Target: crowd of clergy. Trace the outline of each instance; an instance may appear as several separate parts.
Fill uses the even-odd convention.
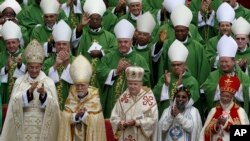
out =
[[[0,134],[0,141],[111,141],[115,140],[126,141],[228,141],[230,136],[230,126],[249,124],[250,110],[250,10],[242,5],[236,0],[0,0]]]

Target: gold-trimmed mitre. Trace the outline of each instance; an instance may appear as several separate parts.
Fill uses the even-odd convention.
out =
[[[84,56],[80,54],[80,55],[77,56],[72,63],[70,67],[70,75],[74,83],[74,84],[81,83],[89,83],[90,80],[92,75],[92,67],[90,63]]]
[[[28,64],[29,63],[43,63],[43,61],[45,57],[45,52],[42,46],[37,40],[33,39],[27,46],[25,50],[25,58]]]
[[[136,66],[131,66],[127,68],[125,72],[126,72],[126,76],[128,81],[142,81],[144,76],[144,69],[140,67]]]

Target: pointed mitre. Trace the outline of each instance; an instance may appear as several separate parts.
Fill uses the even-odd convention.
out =
[[[170,13],[178,6],[180,5],[184,5],[185,4],[185,0],[164,0],[162,4],[163,4],[164,8]]]
[[[44,57],[45,57],[45,53],[44,50],[42,46],[37,40],[33,39],[27,46],[25,49],[25,58],[27,63],[43,63]]]
[[[83,83],[89,83],[92,75],[92,67],[90,63],[84,56],[80,54],[80,55],[75,58],[70,67],[70,75],[74,83],[74,84]]]
[[[137,30],[143,32],[149,33],[151,34],[153,30],[154,29],[156,24],[155,20],[150,12],[146,12],[137,19]]]
[[[229,38],[227,35],[223,35],[220,39],[217,44],[217,49],[219,57],[235,57],[238,47],[237,43],[235,41],[231,36]]]
[[[175,26],[180,26],[180,25],[182,26],[189,27],[189,26],[191,22],[193,17],[192,13],[190,9],[184,5],[180,5],[178,6],[172,11],[171,16],[171,20],[175,28]]]
[[[231,28],[233,33],[235,34],[233,35],[249,35],[250,31],[250,23],[249,25],[248,21],[241,17],[238,18],[238,19],[234,21]]]
[[[172,63],[174,61],[186,62],[186,60],[188,56],[189,52],[187,48],[185,47],[187,46],[182,45],[184,44],[179,41],[179,40],[175,40],[171,45],[168,51],[168,55]]]
[[[71,39],[72,31],[68,24],[63,20],[60,20],[56,25],[53,30],[52,34],[55,41],[55,42],[60,41],[68,41],[68,43]]]
[[[59,2],[56,0],[41,0],[40,5],[41,8],[44,14],[57,14],[59,10],[60,6]]]
[[[126,67],[125,74],[126,72],[126,77],[128,81],[143,81],[144,73],[144,69],[141,67],[135,66],[131,66],[127,68]]]
[[[132,39],[134,34],[135,29],[133,25],[127,20],[125,19],[120,20],[117,24],[116,24],[114,28],[114,32],[116,36],[116,38],[123,38]]]
[[[7,7],[13,8],[11,9],[15,12],[16,16],[22,9],[19,3],[15,0],[7,0],[3,2],[0,6],[0,10],[1,14]]]
[[[89,15],[96,14],[100,14],[98,15],[103,16],[103,14],[104,14],[106,10],[106,6],[104,2],[102,1],[104,0],[86,0],[83,6],[83,10],[89,14]]]
[[[21,29],[17,24],[11,21],[6,21],[3,25],[1,31],[2,37],[3,35],[4,40],[13,39],[21,39],[22,36]]]
[[[139,2],[137,3],[142,3],[142,0],[127,0],[128,4],[134,3]]]
[[[234,21],[235,17],[235,12],[233,8],[226,2],[223,2],[219,7],[216,12],[216,15],[218,22],[228,22],[232,23]]]

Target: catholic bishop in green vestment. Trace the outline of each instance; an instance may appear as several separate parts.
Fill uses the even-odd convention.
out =
[[[123,16],[119,18],[119,22],[121,19],[125,19],[127,20],[131,23],[136,27],[136,22],[139,17],[143,14],[142,9],[143,5],[142,4],[142,0],[128,0],[127,3],[127,4],[129,11],[126,15],[123,15]]]
[[[202,88],[204,91],[207,103],[206,103],[208,111],[215,106],[215,104],[219,101],[220,97],[220,90],[218,86],[218,82],[220,77],[223,75],[233,76],[237,76],[240,80],[241,85],[239,89],[234,96],[238,104],[244,108],[247,114],[249,114],[249,88],[250,82],[249,78],[238,66],[235,61],[235,56],[238,48],[237,44],[233,38],[226,35],[223,35],[221,39],[219,41],[217,47],[218,52],[219,56],[219,69],[212,72],[210,74],[207,79],[202,86]]]
[[[217,29],[218,27],[215,15],[216,15],[216,11],[218,7],[221,2],[221,0],[211,1],[213,0],[192,0],[191,3],[190,8],[193,13],[193,17],[194,15],[192,22],[194,25],[198,26],[198,30],[203,39],[204,39],[205,43],[211,38],[217,35],[218,29]]]
[[[156,81],[154,78],[154,73],[159,73],[157,72],[153,72],[152,59],[152,51],[151,53],[152,48],[154,45],[153,39],[151,37],[153,31],[155,27],[156,23],[151,13],[150,12],[146,12],[139,17],[137,21],[137,31],[138,35],[136,40],[136,44],[133,47],[134,50],[139,54],[144,57],[147,62],[148,63],[151,74],[150,78],[151,80],[151,87],[155,85],[158,82],[154,82]]]
[[[89,61],[83,56],[79,54],[72,63],[70,70],[70,74],[73,81],[74,85],[71,86],[68,97],[65,104],[65,109],[61,115],[61,121],[58,141],[106,141],[106,134],[105,130],[104,119],[102,111],[102,107],[100,102],[99,93],[98,89],[89,85],[90,80],[92,75],[92,67]]]
[[[194,76],[201,85],[206,79],[209,74],[210,70],[209,63],[206,56],[204,46],[198,42],[191,36],[188,35],[189,29],[189,25],[192,19],[192,12],[184,5],[179,5],[172,11],[171,16],[171,21],[172,21],[175,28],[175,38],[180,41],[185,45],[189,52],[188,58],[187,59],[186,64],[192,76]],[[159,56],[160,62],[158,67],[159,71],[159,74],[164,74],[165,69],[170,70],[171,68],[171,64],[169,60],[168,51],[169,48],[174,41],[176,39],[169,39],[164,42],[163,47],[161,45],[160,49],[156,49],[160,46],[156,46],[154,49],[154,53],[155,57]],[[156,50],[157,50],[163,53],[156,53]]]
[[[30,35],[33,29],[33,28],[39,24],[43,24],[44,23],[43,16],[43,11],[42,11],[40,3],[45,0],[32,0],[33,2],[32,4],[28,6],[20,12],[17,16],[17,18],[21,25],[22,25],[28,29]],[[62,19],[66,21],[67,23],[67,18],[65,14],[62,10],[59,10],[58,15],[58,19]],[[46,4],[46,6],[51,7],[49,6],[53,5],[52,1],[47,1]]]
[[[74,47],[78,49],[77,54],[82,54],[90,61],[93,68],[93,74],[91,80],[90,85],[95,87],[99,87],[99,83],[97,79],[96,78],[96,74],[97,64],[103,56],[106,56],[116,48],[117,44],[117,42],[115,36],[110,32],[109,32],[102,27],[102,21],[103,15],[106,11],[106,7],[103,1],[98,0],[94,1],[90,0],[87,0],[84,4],[84,9],[85,13],[82,17],[82,21],[81,22],[75,30],[74,28],[72,39],[74,43]]]
[[[120,21],[121,19],[125,19],[127,20],[134,25],[135,29],[137,26],[137,21],[140,16],[146,12],[148,11],[143,11],[143,5],[142,0],[128,0],[127,2],[128,10],[129,12],[125,15],[124,15],[117,20]],[[156,24],[152,32],[152,36],[150,37],[155,38],[155,36],[157,32],[159,27],[158,24]],[[137,35],[137,31],[136,30],[134,37],[134,42],[136,42]],[[157,18],[154,16],[153,16],[156,23],[158,23]]]
[[[157,141],[157,132],[158,114],[158,110],[156,101],[153,93],[151,89],[147,87],[143,87],[143,81],[144,69],[140,67],[135,66],[131,66],[126,69],[126,76],[128,87],[121,95],[117,100],[113,109],[111,115],[110,119],[114,134],[118,139],[120,141]]]
[[[250,21],[250,11],[249,7],[247,8],[242,5],[236,0],[223,0],[223,2],[226,2],[230,4],[234,10],[236,15],[234,16],[237,18],[241,17],[245,18],[249,23]]]
[[[29,42],[29,33],[28,29],[20,24],[16,17],[21,11],[22,9],[18,2],[16,1],[12,1],[6,0],[8,1],[5,1],[1,4],[0,11],[2,13],[1,17],[0,24],[4,24],[6,21],[10,20],[14,22],[19,25],[19,26],[21,29],[22,35],[21,46],[22,48],[26,47],[26,46]]]
[[[44,51],[41,45],[37,40],[32,40],[26,48],[25,53],[25,58],[27,62],[27,73],[16,80],[11,96],[10,102],[8,106],[8,110],[0,140],[5,141],[57,141],[59,125],[59,111],[58,99],[54,83],[49,77],[47,77],[43,71],[41,71],[43,61],[45,56]]]
[[[191,95],[191,99],[195,102],[199,99],[200,96],[199,91],[199,85],[197,80],[191,75],[187,66],[186,65],[186,60],[189,54],[188,50],[180,41],[176,40],[175,40],[170,47],[168,51],[168,55],[171,61],[172,70],[169,71],[171,72],[165,72],[162,76],[153,90],[155,97],[157,101],[159,116],[160,117],[163,111],[170,105],[170,101],[173,100],[174,95],[177,88],[184,86],[184,87],[189,89]]]
[[[66,2],[62,3],[61,4],[61,8],[64,12],[68,19],[70,27],[73,29],[80,23],[82,14],[83,13],[82,6],[82,2],[83,0],[79,1],[81,0],[67,0]]]
[[[232,27],[232,31],[235,36],[235,40],[238,45],[238,50],[236,54],[236,61],[239,66],[242,70],[244,72],[249,76],[250,74],[250,46],[249,41],[250,25],[248,21],[241,17],[238,18],[238,19],[234,21]]]
[[[235,14],[234,9],[227,3],[225,2],[221,4],[216,12],[216,16],[217,20],[219,23],[219,31],[218,35],[213,37],[208,40],[206,47],[206,53],[210,63],[210,68],[211,66],[212,70],[216,70],[218,67],[218,63],[219,57],[217,51],[217,44],[221,37],[224,35],[230,36],[231,34],[231,27],[233,22],[235,18]]]
[[[6,51],[1,52],[0,55],[1,81],[2,85],[0,90],[3,104],[8,104],[9,100],[11,96],[11,92],[14,85],[15,80],[26,73],[26,65],[23,63],[24,59],[22,54],[23,52],[20,46],[20,41],[22,36],[20,27],[15,23],[11,21],[6,21],[3,26],[1,30],[3,37],[5,41],[5,46]]]
[[[168,39],[173,39],[174,37],[174,26],[170,17],[171,14],[174,9],[180,5],[185,5],[185,0],[174,0],[176,1],[170,0],[164,0],[163,4],[163,8],[164,6],[166,12],[169,16],[167,17],[161,14],[157,17],[160,17],[161,21],[160,22],[161,27],[159,29],[157,34],[163,30],[167,33],[168,37]],[[198,31],[198,29],[195,25],[191,24],[188,25],[189,29],[189,33],[191,37],[199,42],[203,42],[203,40],[201,36]],[[156,41],[158,38],[159,37],[156,37]]]
[[[73,83],[69,73],[70,65],[73,60],[74,57],[72,55],[70,51],[70,43],[71,39],[72,31],[68,24],[64,21],[60,20],[56,26],[55,26],[53,31],[52,34],[55,41],[55,53],[45,60],[43,68],[45,72],[54,82],[55,83],[58,95],[60,108],[62,110],[64,109],[64,105],[66,100],[68,96],[70,85]]]
[[[42,0],[40,4],[41,8],[43,12],[43,24],[39,24],[36,26],[34,28],[31,33],[30,40],[35,39],[40,42],[43,46],[47,57],[51,54],[55,52],[54,44],[54,40],[52,36],[52,32],[57,23],[58,19],[58,14],[60,6],[57,0]],[[47,4],[50,3],[49,5]]]
[[[104,117],[109,119],[111,111],[116,101],[124,90],[127,88],[125,76],[125,70],[128,66],[133,65],[139,66],[145,69],[145,73],[143,81],[146,86],[150,86],[150,73],[149,69],[148,64],[144,58],[140,55],[135,52],[132,48],[132,41],[133,35],[135,30],[133,25],[128,21],[124,19],[117,23],[117,24],[114,29],[118,42],[118,48],[111,53],[103,57],[99,63],[97,65],[97,76],[98,80],[100,83],[101,96],[101,100],[104,112]]]

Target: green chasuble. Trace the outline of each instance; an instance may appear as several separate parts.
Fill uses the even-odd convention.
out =
[[[224,73],[219,69],[210,73],[210,74],[207,79],[201,87],[204,91],[206,99],[207,110],[209,111],[216,105],[218,101],[214,101],[215,94],[217,89],[220,77],[226,73]],[[243,91],[244,106],[242,105],[241,105],[245,110],[248,115],[249,115],[249,89],[250,81],[248,76],[243,72],[241,70],[237,65],[235,68],[235,70],[236,76],[240,79],[242,91]]]
[[[177,77],[172,73],[171,72],[170,79],[170,86],[168,86],[168,93],[169,99],[168,99],[161,101],[161,98],[162,92],[164,93],[166,91],[163,91],[162,91],[163,87],[164,84],[165,86],[165,74],[161,76],[161,77],[156,86],[154,87],[153,92],[155,96],[157,102],[159,114],[159,117],[161,117],[162,112],[170,105],[170,101],[172,100],[177,86],[176,85],[177,80],[178,82],[178,77]],[[199,98],[200,97],[199,90],[199,85],[197,81],[190,73],[186,71],[183,76],[182,79],[183,86],[187,88],[190,92],[191,96],[195,103]]]
[[[120,0],[107,0],[110,8],[111,6],[112,8],[116,7],[119,1]]]
[[[240,61],[242,59],[246,59],[247,61],[247,66],[245,70],[241,70],[244,72],[249,76],[250,76],[250,48],[248,45],[246,49],[246,50],[242,52],[238,51],[237,52],[235,58],[236,62]]]
[[[94,42],[95,42],[102,46],[102,50],[104,51],[104,56],[105,56],[114,50],[117,46],[117,40],[113,34],[103,29],[100,30],[102,31],[97,32],[93,32],[89,29],[91,28],[83,28],[83,33],[82,33],[78,49],[78,53],[76,54],[80,54],[80,53],[86,57],[90,62],[92,66],[93,70],[93,74],[90,83],[90,85],[94,87],[99,87],[99,83],[97,83],[96,74],[96,65],[100,58],[93,58],[88,52],[89,49]]]
[[[4,51],[6,51],[6,48],[5,45],[6,47],[4,39],[1,37],[0,38],[0,53]]]
[[[104,29],[112,33],[113,33],[114,26],[115,26],[118,20],[117,16],[113,14],[110,10],[107,9],[102,18],[102,25]]]
[[[217,44],[219,40],[221,37],[221,35],[216,35],[218,36],[212,37],[212,38],[208,40],[206,48],[206,54],[209,60],[210,66],[212,68],[217,68],[218,64],[218,60],[216,60],[217,54]]]
[[[154,75],[152,74],[157,73],[159,72],[153,72],[152,63],[152,54],[151,56],[152,50],[152,46],[154,46],[154,43],[150,42],[152,43],[147,44],[145,48],[139,48],[138,45],[133,46],[133,48],[137,54],[141,55],[146,61],[148,63],[149,69],[151,73],[150,78],[151,81],[150,84],[152,88],[157,82],[154,81]]]
[[[165,30],[167,33],[167,39],[174,39],[175,37],[175,32],[174,27],[172,23],[173,22],[170,22],[166,23],[160,27],[157,34],[155,35],[158,35],[158,36],[154,39],[159,40],[159,36],[161,30]],[[198,31],[198,29],[195,25],[191,24],[189,26],[189,33],[192,38],[197,41],[201,43],[203,43],[204,42],[201,36]]]
[[[235,18],[243,17],[245,19],[250,23],[250,10],[246,8],[241,5],[239,5],[239,6],[235,11]]]
[[[1,86],[0,93],[2,94],[1,98],[2,100],[2,104],[8,104],[10,99],[11,94],[13,86],[14,86],[14,81],[15,83],[16,78],[13,77],[14,72],[17,66],[16,58],[21,54],[23,53],[23,50],[19,49],[13,56],[15,57],[15,61],[11,66],[8,72],[8,79],[7,83],[2,83]],[[0,69],[1,69],[6,66],[6,65],[8,61],[9,53],[6,51],[0,53]],[[23,57],[25,56],[23,55],[22,55]],[[24,63],[24,60],[23,61]]]
[[[59,105],[61,110],[65,109],[64,108],[65,102],[68,96],[69,90],[71,84],[65,81],[61,78],[62,73],[65,68],[64,68],[62,64],[57,70],[59,77],[59,82],[55,83],[58,96]],[[55,54],[51,55],[49,58],[48,57],[45,61],[43,65],[43,69],[47,76],[48,74],[49,76],[49,69],[55,64],[56,60],[56,55]],[[70,57],[70,64],[71,64],[74,58],[71,54]]]
[[[37,25],[36,28],[35,26],[31,33],[30,40],[36,39],[37,41],[43,45],[44,43],[49,41],[49,40],[53,38],[52,35],[52,30],[50,30],[44,25],[39,25],[41,24]]]
[[[102,27],[106,30],[112,33],[113,33],[113,29],[116,24],[118,20],[117,16],[113,13],[112,12],[112,8],[110,9],[107,8],[107,9],[103,15],[102,18]],[[109,2],[109,6],[114,7],[115,7],[118,2],[118,0],[111,0],[112,3]],[[85,1],[86,0],[82,0],[81,2],[83,6],[85,2]]]
[[[143,81],[144,85],[149,86],[150,80],[150,72],[148,66],[148,64],[142,56],[138,54],[134,51],[124,56],[117,50],[103,57],[99,63],[98,61],[97,68],[97,77],[101,87],[100,88],[100,97],[104,115],[105,118],[109,118],[111,114],[111,112],[116,102],[117,98],[119,98],[121,94],[125,91],[127,87],[126,80],[125,72],[123,71],[119,76],[111,77],[114,82],[113,84],[105,84],[106,81],[112,69],[116,69],[118,65],[118,63],[122,58],[127,59],[130,63],[132,65],[139,66],[143,68],[145,72]]]
[[[199,9],[200,11],[201,0],[191,0],[190,9],[191,10],[193,14],[193,21],[195,17],[196,20],[197,18],[198,20],[197,16]],[[222,2],[222,0],[212,0],[212,9],[215,10],[215,13]]]
[[[189,52],[186,62],[188,69],[192,76],[196,78],[200,85],[201,84],[206,80],[206,79],[210,72],[210,69],[208,60],[206,56],[204,47],[198,42],[194,40],[189,37],[186,43],[183,44],[187,47],[187,48]],[[164,42],[163,49],[163,53],[161,57],[160,56],[161,61],[160,64],[160,74],[164,74],[164,70],[170,70],[171,68],[171,63],[168,57],[168,50],[172,43],[173,43],[174,39],[170,40],[168,40]],[[161,68],[162,66],[163,68],[162,70]]]
[[[88,60],[92,60],[90,59],[92,58],[88,52],[89,49],[94,42],[96,42],[102,46],[102,50],[104,51],[105,55],[112,51],[113,49],[117,47],[117,40],[113,34],[103,29],[102,28],[99,32],[95,32],[91,31],[89,27],[87,28],[83,28],[83,32],[80,38],[81,38],[80,41],[78,48],[78,55],[81,52]]]
[[[38,24],[43,24],[44,22],[43,17],[43,13],[39,5],[35,3],[31,4],[33,5],[30,5],[21,11],[17,16],[18,22],[19,20],[20,25],[22,25],[28,29],[30,33],[34,27]],[[67,18],[64,12],[65,11],[60,10],[59,13],[58,18],[58,22],[61,18],[62,19],[68,23]]]
[[[131,13],[127,13],[129,14],[124,15],[117,20],[119,21],[123,19],[124,19],[128,20],[131,24],[133,24],[136,29],[137,27],[137,21],[131,17]],[[157,38],[159,34],[157,34],[159,29],[160,28],[158,24],[156,24],[154,29],[153,30],[151,34],[151,38],[152,38],[154,42],[156,37]],[[156,18],[153,14],[152,16],[154,17],[156,23],[158,23]],[[144,12],[145,11],[142,11],[142,15]]]
[[[162,8],[162,4],[164,0],[142,0],[143,6],[143,10],[145,11],[149,11],[156,16],[157,15],[159,10]]]

